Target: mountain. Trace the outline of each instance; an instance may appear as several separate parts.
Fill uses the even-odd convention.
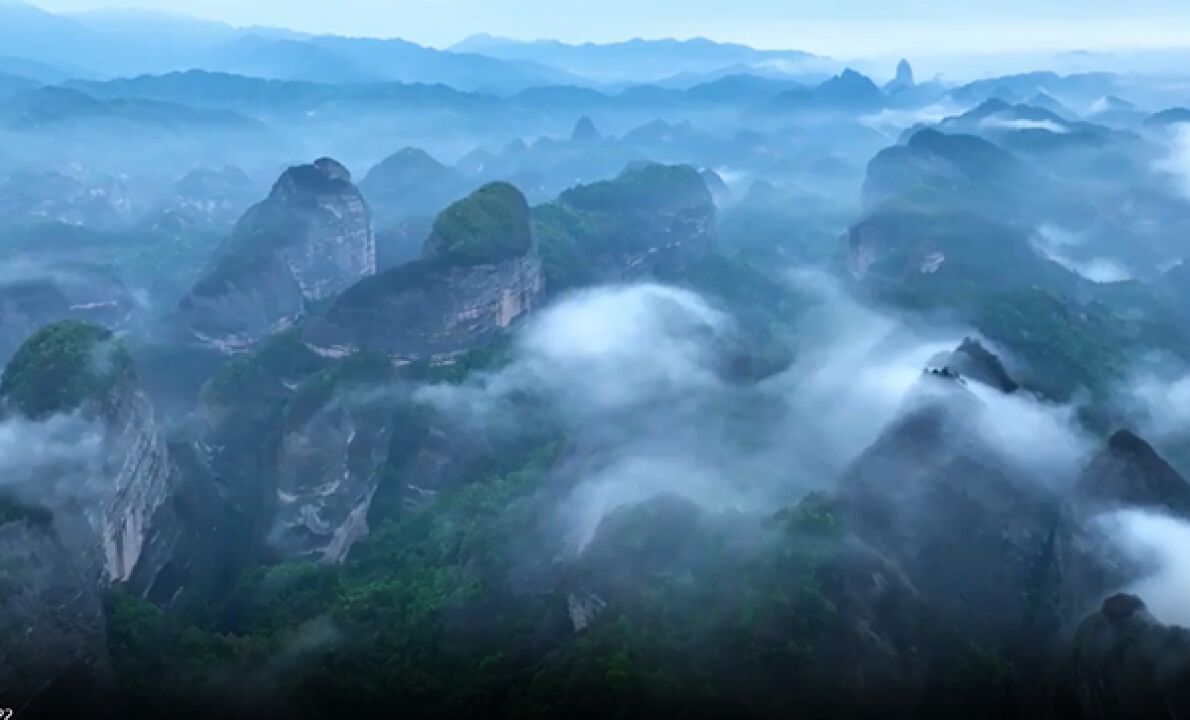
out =
[[[213,265],[178,306],[187,325],[199,339],[227,349],[237,349],[252,344],[267,334],[289,326],[305,315],[308,303],[329,299],[362,278],[376,272],[376,252],[370,210],[347,170],[333,159],[323,158],[309,165],[291,167],[280,176],[267,199],[250,208],[239,221]]]
[[[1032,474],[1036,471],[988,441],[979,425],[984,403],[955,376],[924,373],[899,416],[846,472],[840,486],[840,502],[850,525],[858,528],[865,541],[902,567],[932,607],[940,624],[955,624],[976,642],[992,643],[1010,656],[1017,649],[1045,637],[1057,643],[1064,621],[1108,589],[1104,565],[1088,550],[1089,534],[1062,506],[1062,499]]]
[[[135,204],[128,189],[114,177],[101,182],[86,182],[54,171],[40,172],[17,171],[0,185],[0,225],[24,225],[49,222],[103,230],[128,224]]]
[[[907,60],[902,59],[897,66],[894,78],[884,86],[883,91],[887,94],[893,94],[900,91],[912,89],[916,83],[913,70],[911,66]]]
[[[43,87],[19,93],[0,110],[0,122],[10,128],[29,131],[46,129],[59,125],[82,124],[94,121],[117,121],[130,124],[153,126],[171,131],[196,130],[206,128],[261,132],[265,127],[257,121],[230,111],[197,109],[171,103],[138,99],[125,99],[99,100],[76,90],[58,87]]]
[[[10,478],[0,502],[0,554],[11,589],[0,603],[0,627],[21,628],[0,650],[0,670],[5,694],[12,693],[37,707],[68,707],[93,701],[110,681],[101,596],[113,584],[129,580],[154,536],[153,520],[172,494],[178,478],[152,406],[139,388],[128,352],[107,330],[72,320],[45,327],[26,341],[8,364],[0,381],[0,406],[5,421],[31,434],[27,442],[62,442],[54,434],[68,432],[75,451],[32,458],[19,477]],[[74,688],[70,697],[56,697],[52,686],[35,686],[39,678],[71,676]]]
[[[11,261],[21,277],[8,277],[0,283],[0,362],[6,362],[25,340],[46,325],[71,318],[112,330],[121,330],[132,326],[140,308],[132,292],[110,271],[81,263],[62,263],[40,266]]]
[[[1190,123],[1190,109],[1177,107],[1179,108],[1170,108],[1151,115],[1145,122],[1146,126],[1159,127],[1173,126],[1186,123]]]
[[[443,52],[398,39],[387,40],[325,36],[312,39],[310,43],[348,61],[374,75],[377,80],[447,85],[464,91],[482,91],[505,94],[536,86],[584,83],[583,75],[560,71],[545,64],[524,60],[505,61],[466,52]]]
[[[346,291],[323,313],[311,320],[302,333],[307,342],[328,354],[343,355],[361,348],[380,352],[403,361],[454,356],[487,343],[537,304],[543,287],[541,264],[531,226],[528,204],[518,189],[503,182],[485,186],[439,213],[419,260],[397,267],[360,282]]]
[[[34,89],[38,87],[40,83],[22,76],[0,72],[0,102],[6,101],[14,96],[26,91]]]
[[[1120,430],[1112,435],[1079,476],[1075,487],[1085,501],[1098,507],[1137,507],[1163,510],[1190,519],[1190,484],[1144,440],[1129,430]]]
[[[132,76],[200,68],[253,75],[265,78],[332,82],[396,81],[444,83],[463,89],[511,93],[535,85],[582,81],[581,77],[529,61],[503,60],[471,54],[440,51],[404,41],[324,36],[315,37],[271,28],[238,28],[172,14],[130,10],[90,12],[72,16],[56,15],[19,2],[6,2],[0,6],[0,45],[8,55],[42,66],[63,68],[72,77]]]
[[[416,148],[405,148],[387,157],[371,169],[360,183],[360,188],[372,209],[377,225],[382,228],[393,226],[404,220],[417,217],[434,217],[445,207],[466,192],[468,182],[461,173],[440,163],[424,151]]]
[[[445,86],[388,82],[349,84],[318,83],[301,80],[272,80],[228,73],[188,70],[188,71],[105,81],[72,81],[66,85],[96,98],[113,100],[135,98],[185,105],[198,108],[227,109],[262,115],[300,115],[324,105],[339,103],[379,104],[419,110],[430,108],[476,113],[488,112],[501,106],[500,100],[492,96],[459,91]]]
[[[773,105],[783,111],[794,111],[812,113],[833,113],[837,112],[856,113],[876,112],[885,106],[886,100],[884,93],[867,77],[848,68],[841,74],[830,79],[815,87],[790,90],[778,96]]]
[[[1078,627],[1063,667],[1077,711],[1083,716],[1119,720],[1131,717],[1154,717],[1190,712],[1190,630],[1161,623],[1151,615],[1143,600],[1131,594],[1117,594],[1105,599],[1098,611],[1088,616]]]
[[[534,208],[534,228],[541,249],[548,289],[552,293],[578,286],[602,282],[622,282],[650,277],[657,272],[674,272],[701,257],[712,244],[716,205],[700,173],[692,167],[639,163],[628,166],[616,179],[570,188],[553,202]]]
[[[572,45],[550,40],[523,42],[476,34],[451,47],[454,52],[476,53],[505,60],[533,61],[603,82],[626,81],[654,81],[682,73],[707,73],[732,65],[766,67],[792,73],[820,70],[825,63],[822,59],[808,53],[794,50],[760,50],[737,44],[719,43],[703,38],[685,40],[667,39],[650,40],[636,39],[617,43]]]
[[[973,106],[993,98],[1013,104],[1022,102],[1040,93],[1044,93],[1076,107],[1085,107],[1114,92],[1120,79],[1110,73],[1085,73],[1066,75],[1045,71],[1027,73],[977,80],[951,90],[947,95],[961,106]]]

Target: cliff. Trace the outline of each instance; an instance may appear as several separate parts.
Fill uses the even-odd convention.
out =
[[[212,267],[180,303],[182,318],[197,338],[226,350],[243,349],[270,333],[287,327],[306,314],[307,304],[333,297],[360,279],[376,273],[376,250],[370,211],[359,190],[352,184],[350,173],[336,161],[324,158],[310,165],[292,167],[282,174],[267,199],[248,210],[237,224]]]
[[[360,348],[378,351],[400,360],[450,356],[484,344],[536,304],[543,289],[543,275],[529,221],[529,210],[523,195],[510,185],[494,182],[441,212],[425,245],[421,259],[364,280],[342,294],[325,313],[311,319],[302,333],[307,342],[327,355],[342,356]]]
[[[13,357],[0,381],[0,405],[5,423],[31,448],[29,457],[16,466],[17,476],[10,478],[8,508],[26,508],[20,513],[0,513],[0,559],[11,572],[5,577],[18,591],[5,597],[0,623],[21,628],[8,637],[42,637],[37,628],[46,629],[44,646],[34,653],[17,641],[0,649],[0,665],[29,683],[48,687],[68,673],[83,672],[88,681],[98,681],[105,667],[100,596],[109,585],[130,579],[150,539],[152,520],[173,492],[178,478],[150,404],[138,386],[129,354],[108,330],[73,320],[48,326],[31,337]]]

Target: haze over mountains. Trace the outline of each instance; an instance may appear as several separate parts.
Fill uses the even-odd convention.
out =
[[[60,15],[0,3],[0,669],[0,705],[24,717],[684,717],[1169,718],[1190,714],[1190,588],[1184,555],[1190,509],[1190,77],[1165,54],[1158,72],[1111,60],[1072,73],[1056,48],[1024,72],[952,80],[970,71],[922,72],[914,59],[849,61],[702,39],[573,44],[474,35],[445,50],[407,42],[246,28],[127,10]]]

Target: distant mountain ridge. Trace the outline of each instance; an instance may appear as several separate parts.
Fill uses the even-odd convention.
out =
[[[405,41],[324,36],[314,37],[272,28],[242,28],[170,14],[127,11],[57,15],[18,1],[0,4],[0,46],[11,60],[4,66],[41,68],[42,79],[60,81],[62,77],[49,77],[58,69],[76,77],[116,77],[199,68],[263,76],[267,78],[332,82],[399,81],[441,82],[464,89],[509,92],[540,84],[582,81],[566,73],[530,62],[501,60],[478,55],[442,51]]]
[[[733,67],[787,74],[821,72],[829,65],[825,59],[797,50],[760,50],[743,45],[700,39],[635,40],[604,45],[568,45],[554,40],[530,43],[476,36],[443,51],[401,39],[312,35],[271,27],[240,27],[173,14],[131,10],[97,11],[68,15],[54,14],[22,2],[0,3],[0,47],[6,57],[0,69],[44,82],[60,82],[66,76],[96,78],[157,74],[196,68],[277,79],[328,82],[417,82],[446,84],[461,90],[513,93],[534,86],[557,84],[589,85],[617,81],[653,81],[673,76],[710,74]],[[15,67],[36,68],[37,73],[13,72]]]
[[[711,73],[733,65],[762,67],[787,73],[820,72],[829,66],[829,61],[824,58],[799,50],[762,50],[739,44],[717,42],[701,37],[684,40],[670,38],[649,40],[637,38],[626,41],[606,44],[587,43],[576,45],[550,40],[524,42],[482,34],[472,36],[451,47],[454,52],[473,52],[505,60],[533,61],[605,82],[633,79],[642,80],[659,80],[683,73]]]

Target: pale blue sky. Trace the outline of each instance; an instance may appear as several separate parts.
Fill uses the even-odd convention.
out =
[[[113,0],[34,0],[35,4],[55,12],[134,7],[173,12],[240,25],[265,24],[311,32],[400,37],[442,47],[478,31],[526,39],[550,36],[569,41],[608,41],[633,37],[687,37],[699,35],[769,47],[796,48],[836,55],[871,55],[927,49],[937,52],[1000,51],[1011,50],[1152,48],[1190,45],[1190,0],[921,0]]]

